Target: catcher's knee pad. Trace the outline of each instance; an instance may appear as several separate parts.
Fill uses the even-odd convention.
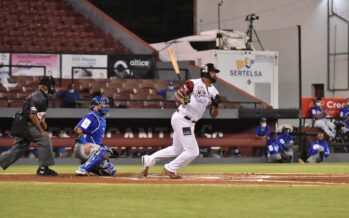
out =
[[[96,144],[90,144],[92,145],[90,154],[86,154],[84,145],[80,143],[76,143],[74,147],[74,153],[75,157],[79,159],[82,163],[86,162],[90,157],[92,153],[94,153],[98,150],[100,146]]]

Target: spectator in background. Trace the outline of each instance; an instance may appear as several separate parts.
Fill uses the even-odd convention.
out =
[[[285,160],[285,161],[290,163],[292,161],[293,157],[293,145],[294,143],[293,138],[290,134],[293,130],[293,128],[292,127],[288,125],[285,125],[280,127],[281,131],[281,134],[277,136],[276,140],[282,147]]]
[[[55,153],[56,157],[67,157],[69,155],[67,150],[66,147],[59,147],[55,149]],[[58,134],[58,137],[61,138],[69,138],[70,136],[62,129],[61,129]]]
[[[10,132],[8,129],[4,129],[3,132],[0,132],[0,138],[9,138],[11,137]],[[0,154],[5,151],[9,150],[11,147],[1,147],[0,145]]]
[[[17,86],[17,83],[10,83],[8,80],[10,77],[8,72],[0,72],[0,84],[4,87],[8,89],[9,88],[13,88]],[[1,64],[0,67],[1,69]]]
[[[160,91],[156,93],[161,96],[165,99],[167,100],[165,101],[175,101],[175,97],[176,89],[174,87],[174,82],[170,81],[168,84],[168,88],[166,89],[160,90]]]
[[[348,114],[349,116],[349,98],[347,98],[346,101],[345,105],[343,105],[343,106],[340,110],[340,112],[339,117],[341,121],[345,121],[345,120],[347,116]]]
[[[311,109],[311,114],[314,121],[314,126],[317,127],[321,128],[330,138],[331,141],[335,139],[336,133],[336,128],[335,124],[330,121],[327,118],[326,120],[326,115],[322,108],[322,103],[321,98],[316,98],[314,106]]]
[[[281,163],[285,162],[284,156],[283,153],[284,152],[283,147],[281,144],[279,144],[276,138],[276,134],[274,131],[267,140],[266,150],[266,154],[267,162],[270,163]]]
[[[256,137],[259,138],[268,138],[270,134],[270,128],[267,124],[267,119],[263,117],[260,120],[260,125],[256,127]]]
[[[323,133],[318,133],[315,141],[312,142],[308,150],[307,155],[308,153],[308,159],[305,161],[308,163],[316,163],[323,162],[325,158],[329,157],[330,153],[329,148],[327,141],[326,141]],[[299,161],[300,163],[304,163],[304,161],[300,159]]]
[[[81,107],[81,98],[79,93],[75,91],[74,86],[74,84],[70,84],[67,91],[63,91],[58,94],[58,97],[62,99],[62,107],[67,108],[72,108]]]
[[[265,117],[261,117],[263,118],[260,118],[259,126],[256,127],[256,138],[263,139],[267,139],[269,137],[270,133],[270,128],[267,124],[267,119]],[[259,155],[259,156],[263,154],[263,148],[253,148],[252,151],[252,155],[255,156]]]

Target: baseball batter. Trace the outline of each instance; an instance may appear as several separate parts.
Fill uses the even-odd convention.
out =
[[[219,71],[212,63],[208,63],[200,69],[201,73],[201,78],[186,81],[179,90],[175,93],[176,101],[181,104],[171,117],[171,124],[174,131],[173,138],[173,144],[166,148],[154,153],[155,154],[142,156],[142,168],[141,173],[145,178],[148,174],[149,168],[155,165],[157,161],[167,158],[176,157],[174,160],[164,166],[165,174],[169,176],[172,179],[179,179],[182,177],[177,174],[177,169],[184,167],[193,161],[199,154],[199,148],[194,133],[195,124],[203,115],[206,108],[209,108],[210,117],[215,118],[218,114],[218,108],[220,101],[218,90],[213,85],[216,81],[216,75]]]

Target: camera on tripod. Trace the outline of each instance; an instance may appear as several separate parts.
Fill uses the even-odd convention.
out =
[[[255,34],[257,39],[260,46],[263,51],[264,49],[260,41],[256,31],[255,30],[253,26],[253,21],[255,20],[259,20],[259,16],[253,13],[246,16],[245,21],[249,22],[249,26],[247,31],[246,34],[248,36],[248,40],[246,46],[247,48],[251,50],[255,50],[252,43],[253,42],[252,38],[254,32]]]
[[[249,21],[258,20],[259,18],[259,16],[257,16],[254,14],[250,14],[246,16],[245,21]]]

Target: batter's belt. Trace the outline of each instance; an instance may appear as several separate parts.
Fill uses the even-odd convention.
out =
[[[191,119],[189,116],[185,115],[184,114],[183,118],[193,123],[196,123],[197,121]],[[179,109],[176,110],[178,111],[176,112],[181,113]]]

